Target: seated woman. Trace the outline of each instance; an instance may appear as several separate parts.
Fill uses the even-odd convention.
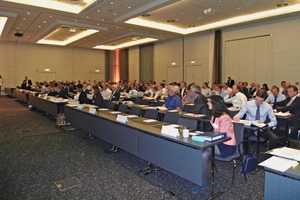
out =
[[[215,150],[215,154],[220,155],[224,158],[233,154],[236,150],[236,143],[233,124],[225,103],[222,97],[217,95],[213,95],[207,103],[209,108],[212,112],[211,124],[214,130],[214,132],[226,133],[231,139],[223,143],[219,144]]]

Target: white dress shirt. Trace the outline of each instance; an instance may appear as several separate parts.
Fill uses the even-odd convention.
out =
[[[234,95],[235,96],[229,97],[229,95],[226,95],[224,98],[225,103],[233,103],[231,104],[235,107],[242,108],[245,103],[247,102],[247,98],[243,93],[239,92]]]
[[[112,92],[108,87],[107,89],[102,91],[101,93],[104,100],[109,100],[111,96]]]
[[[204,89],[203,87],[201,90],[201,93],[206,97],[207,97],[211,95],[211,90],[208,88]]]

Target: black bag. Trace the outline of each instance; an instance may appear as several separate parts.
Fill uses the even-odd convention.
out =
[[[256,169],[258,164],[257,161],[257,157],[256,152],[254,152],[244,156],[243,159],[243,164],[240,171],[242,173],[246,173],[251,172]]]

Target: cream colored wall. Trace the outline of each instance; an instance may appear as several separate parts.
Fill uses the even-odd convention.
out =
[[[267,73],[271,74],[270,80],[267,81],[268,85],[270,86],[274,84],[279,85],[282,80],[288,81],[292,83],[299,82],[300,80],[300,39],[299,41],[300,26],[297,25],[300,24],[300,16],[299,15],[295,16],[290,16],[277,19],[270,20],[249,25],[240,26],[233,28],[229,28],[222,31],[223,45],[223,70],[222,77],[224,81],[230,75],[228,71],[229,66],[226,66],[225,58],[225,41],[238,39],[243,38],[254,37],[271,34],[271,65],[271,69]],[[261,85],[263,80],[253,80],[253,78],[248,80],[242,80],[247,82],[258,81]],[[240,80],[240,77],[233,77],[238,81]],[[258,71],[255,73],[262,73],[263,69],[262,71]],[[236,70],[239,70],[237,66]]]
[[[180,39],[176,39],[168,41],[160,42],[154,44],[154,60],[153,64],[154,64],[153,68],[154,72],[153,79],[159,83],[162,80],[166,80],[168,76],[168,67],[173,67],[171,63],[176,62],[174,66],[178,67],[178,70],[180,81],[183,79],[183,41],[181,37]]]
[[[139,47],[131,47],[133,48],[129,48],[129,75],[128,79],[131,80],[139,80]]]
[[[92,50],[76,48],[62,47],[43,45],[35,45],[23,43],[7,42],[0,42],[0,73],[4,81],[4,87],[14,87],[19,86],[24,79],[24,75],[28,75],[33,82],[38,80],[39,76],[39,72],[43,72],[45,68],[50,68],[51,72],[55,72],[56,80],[88,80],[92,78],[91,72],[94,72],[98,68],[102,74],[104,70],[105,61],[104,56],[105,56],[104,51],[98,50]]]

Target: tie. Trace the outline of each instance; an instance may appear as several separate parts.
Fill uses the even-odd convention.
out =
[[[257,106],[256,114],[255,119],[256,120],[260,120],[260,106]]]
[[[292,104],[293,100],[292,98],[291,98],[287,105],[288,106],[290,106]]]
[[[274,104],[275,103],[277,102],[277,96],[275,96]]]

